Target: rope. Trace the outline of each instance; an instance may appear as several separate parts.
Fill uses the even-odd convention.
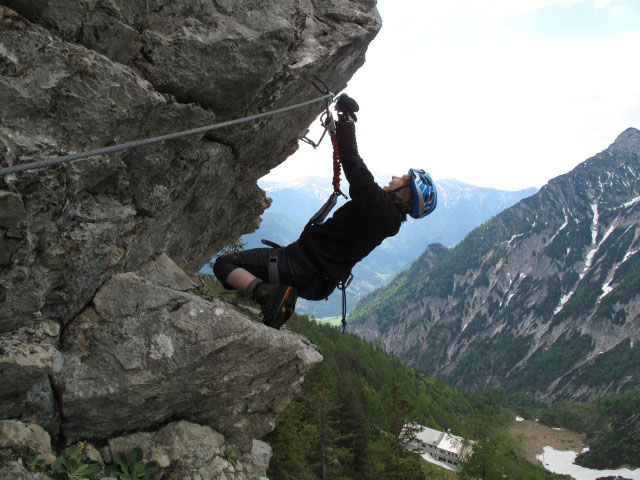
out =
[[[13,173],[22,172],[28,170],[46,167],[84,158],[116,152],[150,144],[157,143],[206,132],[213,130],[231,126],[286,112],[319,102],[334,97],[333,93],[329,93],[325,95],[308,101],[271,111],[253,115],[212,125],[192,129],[168,134],[156,137],[138,140],[84,152],[77,153],[9,167],[0,169],[0,177]]]

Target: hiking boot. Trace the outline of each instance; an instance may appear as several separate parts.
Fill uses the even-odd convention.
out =
[[[297,292],[295,288],[284,285],[270,284],[262,283],[256,287],[254,297],[261,307],[263,320],[263,324],[276,329],[280,329],[283,324],[288,320],[294,311],[297,298]]]

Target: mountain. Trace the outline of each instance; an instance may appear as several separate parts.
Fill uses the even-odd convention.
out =
[[[560,398],[587,399],[607,393],[618,393],[637,389],[640,384],[640,353],[637,344],[640,339],[640,192],[640,131],[631,127],[622,133],[610,147],[545,185],[537,194],[523,200],[472,231],[458,246],[436,254],[432,247],[387,286],[363,299],[352,316],[350,329],[366,339],[378,342],[389,352],[404,358],[413,366],[447,379],[452,385],[466,390],[498,385],[549,400]]]
[[[396,236],[388,239],[354,268],[354,281],[347,290],[349,311],[353,309],[360,298],[389,281],[397,273],[418,257],[427,245],[435,242],[450,246],[455,245],[471,230],[484,221],[520,200],[537,192],[535,188],[513,191],[506,191],[469,185],[452,179],[437,180],[439,198],[437,210],[425,220],[419,221],[409,218]],[[259,241],[264,238],[285,245],[297,239],[310,217],[321,207],[332,191],[330,179],[311,177],[287,182],[258,182],[272,200],[271,207],[264,212],[259,230],[242,238],[249,248],[265,247]],[[299,300],[297,311],[319,317],[341,315],[341,294],[337,291],[330,296],[328,301],[314,302]],[[337,208],[346,200],[340,199]]]

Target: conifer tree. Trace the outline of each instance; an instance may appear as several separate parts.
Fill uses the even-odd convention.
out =
[[[309,449],[309,444],[303,419],[307,406],[297,399],[290,403],[288,407],[278,419],[275,430],[269,435],[268,439],[273,451],[273,456],[271,460],[268,475],[270,479],[285,480],[315,480],[307,461],[306,456]]]
[[[391,397],[387,405],[390,424],[391,446],[393,457],[393,464],[394,480],[402,480],[406,477],[403,470],[415,470],[415,465],[411,467],[409,461],[404,469],[400,458],[408,456],[406,450],[410,444],[415,441],[416,435],[419,430],[412,422],[412,416],[413,410],[410,403],[404,396],[396,379],[391,391]]]
[[[341,444],[352,453],[352,460],[349,466],[356,478],[371,478],[370,474],[371,453],[369,445],[373,440],[374,432],[365,412],[362,383],[357,376],[349,375],[342,375],[337,385],[339,402],[343,406],[337,413],[340,420],[340,429],[343,434]]]
[[[309,404],[309,411],[313,413],[312,423],[308,428],[310,435],[311,461],[317,466],[318,478],[324,480],[338,477],[342,469],[343,464],[351,461],[353,455],[345,448],[341,447],[339,443],[344,437],[338,430],[337,426],[339,422],[337,418],[337,413],[339,406],[327,381],[322,378],[315,386],[311,396],[307,398]]]

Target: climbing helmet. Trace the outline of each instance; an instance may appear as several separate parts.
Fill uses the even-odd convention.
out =
[[[416,219],[425,217],[435,210],[437,203],[437,194],[435,185],[430,175],[421,169],[412,169],[409,170],[410,178],[410,183],[413,194],[413,207],[409,215]]]

